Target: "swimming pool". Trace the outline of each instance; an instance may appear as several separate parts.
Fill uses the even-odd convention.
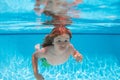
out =
[[[73,36],[71,40],[71,42],[77,50],[81,52],[83,54],[84,58],[82,63],[77,63],[72,56],[71,56],[67,62],[61,65],[57,66],[45,67],[43,66],[41,67],[42,64],[39,61],[39,72],[42,73],[45,78],[45,80],[119,80],[120,78],[120,24],[120,18],[119,14],[120,12],[119,7],[120,1],[118,0],[99,0],[91,0],[93,1],[84,0],[84,2],[80,5],[76,7],[76,8],[80,10],[80,19],[72,18],[74,24],[67,26],[72,32]],[[40,16],[36,16],[32,9],[34,4],[33,0],[14,1],[16,0],[7,1],[9,0],[0,1],[1,8],[0,9],[0,80],[35,80],[33,73],[31,61],[31,57],[34,51],[34,45],[38,43],[42,43],[43,39],[44,39],[45,35],[49,33],[53,27],[52,25],[42,25],[41,22],[44,21],[45,16],[44,15]]]

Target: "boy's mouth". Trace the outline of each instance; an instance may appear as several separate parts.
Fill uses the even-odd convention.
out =
[[[63,46],[58,47],[61,49],[65,49],[67,47]]]

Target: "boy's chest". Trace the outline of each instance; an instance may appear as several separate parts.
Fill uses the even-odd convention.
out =
[[[67,61],[70,55],[70,53],[66,53],[59,55],[52,55],[52,53],[48,53],[46,56],[46,58],[49,64],[54,65],[62,64],[63,63]]]

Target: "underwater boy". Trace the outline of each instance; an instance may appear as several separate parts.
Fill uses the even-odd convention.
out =
[[[82,61],[82,55],[76,50],[75,49],[70,42],[70,40],[72,36],[70,31],[65,27],[55,27],[50,34],[47,35],[45,39],[43,45],[42,43],[42,47],[40,50],[38,46],[34,46],[36,47],[36,50],[32,56],[32,62],[34,74],[37,80],[44,80],[43,76],[41,75],[43,74],[39,74],[38,71],[38,58],[41,58],[39,59],[45,58],[46,60],[49,64],[55,66],[53,65],[58,65],[62,64],[68,60],[70,56],[70,55],[74,55],[73,56],[76,60],[76,61],[80,62],[78,61]]]

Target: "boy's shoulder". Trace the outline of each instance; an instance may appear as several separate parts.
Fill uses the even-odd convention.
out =
[[[72,52],[75,50],[73,45],[71,44],[70,43],[69,48],[70,53],[74,53]]]
[[[45,53],[46,53],[52,50],[53,48],[53,46],[46,46],[48,47],[44,47],[40,49],[40,52]]]
[[[72,44],[69,45],[70,48],[74,48]]]
[[[35,51],[36,57],[43,58],[47,57],[46,56],[47,51],[47,47],[42,47],[44,48],[38,49]]]

